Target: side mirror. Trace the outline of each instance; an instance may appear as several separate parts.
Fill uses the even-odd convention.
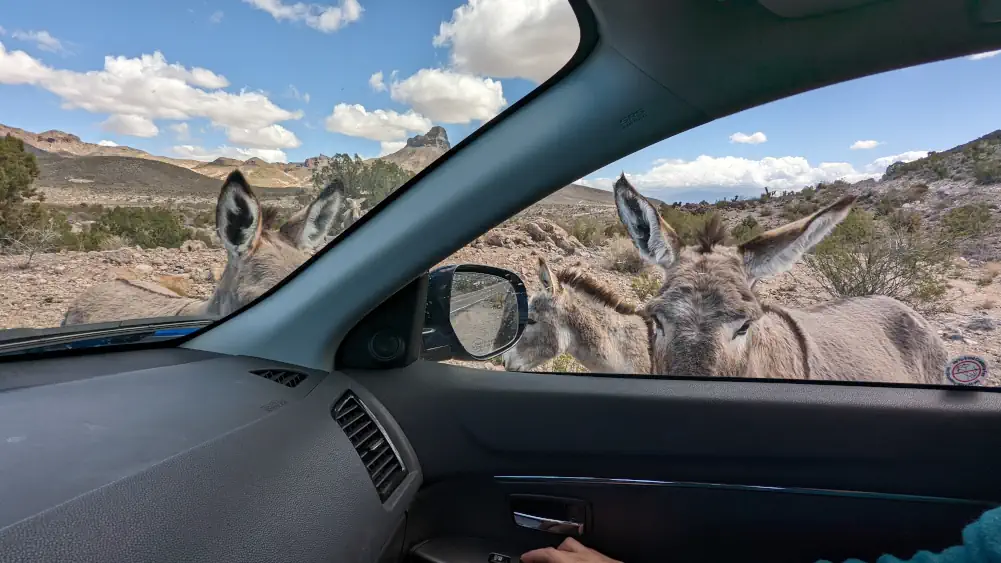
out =
[[[516,343],[524,330],[528,316],[528,301],[524,283],[515,273],[504,269],[474,264],[442,266],[430,272],[423,338],[424,342],[423,359],[437,361],[451,359],[484,361],[504,352]]]

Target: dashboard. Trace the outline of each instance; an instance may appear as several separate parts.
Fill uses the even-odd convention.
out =
[[[200,560],[226,562],[266,560],[309,561],[374,561],[383,553],[395,561],[407,508],[421,486],[422,474],[416,455],[394,420],[374,397],[347,377],[249,357],[222,356],[198,351],[172,348],[0,364],[0,552],[4,561],[75,561]]]

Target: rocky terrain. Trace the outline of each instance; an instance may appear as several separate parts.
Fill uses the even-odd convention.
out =
[[[1001,232],[997,217],[1001,196],[1001,133],[993,133],[965,145],[906,164],[891,165],[882,180],[814,186],[793,194],[768,194],[760,199],[666,205],[661,207],[670,221],[674,212],[689,217],[711,212],[719,213],[735,235],[751,218],[758,229],[767,229],[801,217],[844,194],[859,195],[857,207],[869,211],[881,225],[905,218],[929,233],[952,225],[956,209],[978,205],[972,224],[962,223],[960,227],[977,231],[958,246],[944,277],[944,293],[922,312],[933,323],[952,355],[976,354],[986,358],[993,373],[1001,369]],[[465,246],[442,263],[485,263],[518,272],[533,292],[539,287],[534,264],[542,256],[556,268],[575,265],[621,293],[639,302],[660,284],[657,270],[636,265],[630,242],[623,240],[610,192],[572,184],[558,191]],[[0,254],[0,328],[57,326],[73,297],[92,285],[120,277],[158,282],[184,295],[207,298],[226,259],[224,251],[197,241],[178,248],[140,248],[132,245],[93,252],[66,251],[34,254],[30,259],[23,254]],[[42,174],[38,182],[49,204],[84,207],[91,205],[170,206],[211,218],[219,186],[218,180],[198,171],[204,162],[187,168],[134,154],[85,153],[88,144],[47,131],[34,139]],[[756,288],[764,301],[802,309],[831,299],[811,270],[801,263],[789,272],[761,282]],[[434,129],[413,139],[400,152],[383,158],[413,169],[431,162],[448,149],[447,135]],[[298,188],[257,189],[263,199],[280,207],[298,208]],[[565,357],[541,370],[579,371],[583,368]],[[221,159],[209,164],[228,170],[262,165]],[[324,165],[327,157],[319,154],[299,166],[310,171]],[[86,212],[70,212],[70,223],[86,220]],[[170,180],[183,174],[186,179],[179,186]],[[496,364],[482,363],[480,367],[496,369]],[[1001,383],[992,373],[991,383]]]

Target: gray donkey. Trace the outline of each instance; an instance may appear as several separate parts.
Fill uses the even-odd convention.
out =
[[[315,249],[324,243],[329,229],[336,221],[344,198],[342,183],[337,180],[328,185],[314,201],[294,215],[276,231],[270,230],[275,215],[274,210],[262,207],[242,174],[235,170],[225,180],[217,203],[216,214],[217,232],[227,252],[227,263],[211,298],[207,301],[183,297],[156,283],[120,279],[92,287],[79,296],[69,308],[62,324],[69,325],[130,319],[188,315],[225,316],[254,300],[288,275],[305,261]]]
[[[632,187],[623,175],[615,182],[614,193],[619,216],[643,258],[663,268],[666,280],[658,295],[645,306],[652,374],[945,384],[946,349],[928,322],[908,306],[887,296],[844,298],[802,311],[761,303],[751,287],[760,278],[786,271],[848,215],[855,198],[849,195],[812,215],[767,232],[737,247],[721,246],[726,234],[717,216],[707,224],[697,245],[685,247],[673,229],[661,218],[655,207]]]
[[[554,275],[546,261],[539,257],[538,274],[544,289],[532,296],[529,305],[529,323],[518,343],[503,355],[505,369],[516,371],[527,371],[562,353],[569,353],[590,371],[598,373],[650,373],[650,362],[646,339],[646,325],[634,306],[622,300],[596,280],[575,269],[565,269]]]

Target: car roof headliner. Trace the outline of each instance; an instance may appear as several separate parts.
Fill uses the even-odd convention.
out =
[[[803,14],[819,11],[816,16],[789,18],[781,16],[754,0],[589,0],[597,20],[601,39],[681,100],[703,115],[704,122],[790,95],[861,76],[1001,47],[1001,26],[984,23],[987,8],[996,12],[998,7],[964,0],[881,0],[860,4],[859,0],[762,0],[784,13]]]

